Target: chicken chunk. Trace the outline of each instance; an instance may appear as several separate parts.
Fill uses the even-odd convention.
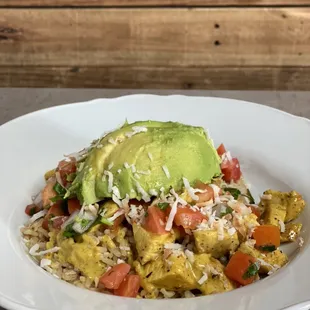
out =
[[[288,259],[285,253],[278,249],[272,252],[267,253],[263,253],[251,246],[246,242],[241,244],[238,250],[242,252],[250,255],[260,260],[261,264],[260,268],[259,273],[263,274],[267,274],[267,273],[283,266],[288,262]]]
[[[173,243],[175,240],[175,235],[171,233],[161,234],[155,234],[147,231],[140,225],[133,223],[133,232],[136,245],[137,253],[138,251],[139,258],[142,264],[143,265],[152,260],[154,260],[160,256],[163,252],[164,244],[169,243]]]
[[[194,230],[194,236],[196,249],[198,253],[207,253],[212,255],[213,257],[218,258],[225,255],[231,251],[235,251],[239,244],[238,236],[237,232],[231,235],[226,231],[224,233],[224,239],[219,241],[218,230]]]
[[[203,295],[207,295],[229,291],[234,289],[234,284],[228,279],[224,273],[224,267],[219,261],[214,258],[209,254],[196,254],[194,257],[193,267],[196,277],[198,281],[202,279],[206,281],[198,285],[197,289],[198,288]]]
[[[296,240],[300,233],[302,226],[302,224],[298,223],[289,223],[285,224],[285,231],[281,233],[280,238],[281,243],[292,242]]]
[[[283,222],[287,223],[297,218],[303,210],[305,206],[305,201],[303,200],[301,195],[295,191],[285,192],[276,191],[272,190],[268,190],[263,193],[266,195],[270,195],[270,199],[262,199],[260,205],[265,208],[269,206],[274,204],[283,206],[285,208],[286,212]]]
[[[197,286],[197,281],[191,265],[186,257],[183,252],[177,252],[172,254],[167,258],[165,259],[161,257],[154,261],[150,262],[143,266],[139,263],[135,262],[134,266],[137,272],[142,278],[142,286],[149,291],[155,287],[173,291],[183,291],[195,289]]]

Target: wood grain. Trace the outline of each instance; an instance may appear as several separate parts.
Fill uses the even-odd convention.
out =
[[[306,66],[310,64],[310,9],[259,9],[169,9],[165,10],[155,9],[101,9],[97,10],[85,9],[56,10],[50,9],[29,10],[25,9],[0,9],[0,65],[25,66],[81,66],[134,67],[138,66],[163,67],[252,66]]]
[[[145,6],[143,7],[152,6],[199,6],[203,7],[214,6],[276,6],[287,5],[291,6],[302,5],[310,5],[310,0],[47,0],[0,0],[0,6],[5,7],[15,7],[20,6],[24,7],[33,6],[42,6],[46,7],[65,6],[75,7],[82,6],[95,7],[93,6],[110,7],[108,6],[117,7],[124,7]]]
[[[104,9],[0,9],[0,86],[47,87],[95,87],[128,88],[237,89],[274,89],[309,90],[310,62],[310,8],[213,8],[187,9],[183,8],[151,9]]]
[[[115,67],[111,68],[103,67],[47,67],[27,66],[25,67],[0,67],[0,85],[3,87],[38,87],[97,88],[133,88],[140,89],[144,88],[179,89],[197,89],[220,90],[309,90],[310,80],[310,67],[266,67],[262,68],[248,67],[223,67],[201,68],[194,67],[182,68],[150,67]]]

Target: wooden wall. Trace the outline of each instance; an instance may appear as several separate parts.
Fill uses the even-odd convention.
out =
[[[113,0],[0,0],[0,87],[86,87],[207,89],[310,90],[310,0]]]

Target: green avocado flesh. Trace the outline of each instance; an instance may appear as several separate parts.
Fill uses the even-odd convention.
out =
[[[184,186],[182,178],[187,178],[192,187],[198,179],[205,183],[209,183],[213,177],[220,175],[220,159],[212,143],[202,127],[195,127],[173,122],[142,121],[126,125],[104,136],[90,152],[86,159],[82,170],[78,172],[77,176],[69,189],[70,195],[76,195],[82,203],[91,204],[106,198],[111,198],[116,189],[119,193],[119,198],[124,199],[127,193],[131,199],[135,198],[139,200],[144,199],[146,195],[153,196],[156,192],[160,194],[160,188],[166,193],[173,187],[176,192],[181,191]],[[113,191],[111,191],[111,181],[113,181]]]

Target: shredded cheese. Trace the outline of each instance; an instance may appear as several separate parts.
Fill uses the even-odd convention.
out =
[[[148,151],[148,156],[151,162],[152,160],[153,162],[153,157],[151,153],[149,152]]]
[[[33,215],[28,221],[28,224],[31,224],[40,218],[44,217],[46,215],[47,211],[48,210],[43,209],[45,210],[42,210]]]
[[[158,196],[158,192],[154,189],[150,189],[149,192],[151,196]]]
[[[195,196],[195,192],[193,188],[191,187],[189,182],[187,178],[183,177],[183,180],[184,186],[187,191],[189,195],[192,199],[197,201],[198,199],[199,201],[199,197],[196,194]]]
[[[110,171],[106,171],[105,169],[104,174],[104,175],[108,176],[108,191],[109,193],[112,192],[113,182],[113,175]]]
[[[113,222],[115,219],[124,214],[124,210],[122,209],[119,210],[113,214],[113,216],[107,219],[108,221]]]
[[[118,174],[119,174],[123,171],[120,169],[117,170]]]
[[[139,174],[146,175],[150,175],[151,173],[151,171],[149,170],[144,171],[142,170],[138,170],[137,173]]]
[[[207,273],[203,272],[203,276],[198,280],[198,284],[201,285],[205,283],[208,279],[208,277]]]
[[[138,181],[134,182],[136,183],[136,185],[138,193],[140,193],[142,195],[142,199],[146,202],[149,202],[151,200],[149,195],[143,188]]]
[[[136,168],[134,164],[133,165],[132,163],[131,168],[132,173],[135,173],[136,172]]]
[[[29,254],[33,256],[41,256],[46,254],[58,252],[60,249],[60,247],[54,247],[50,249],[38,252],[37,252],[39,249],[39,244],[36,244],[29,250]]]
[[[267,200],[271,200],[272,199],[272,195],[270,194],[263,194],[261,197],[261,199]]]
[[[116,145],[117,143],[113,138],[109,138],[108,141],[110,144]]]
[[[124,166],[127,170],[128,169],[130,168],[130,165],[126,162],[125,161]]]
[[[165,229],[166,231],[170,231],[172,229],[174,218],[177,212],[178,199],[176,198],[175,202],[173,204],[170,212],[168,218]]]
[[[172,298],[175,294],[175,292],[171,291],[167,291],[166,289],[162,288],[161,290],[160,288],[160,292],[164,295],[165,298]]]
[[[183,248],[184,247],[180,244],[174,243],[166,243],[164,246],[165,249],[176,250],[182,250]]]
[[[217,223],[218,241],[219,239],[219,241],[224,240],[224,225],[222,219],[219,219]]]
[[[162,168],[167,178],[170,179],[170,173],[166,165],[165,165],[163,166],[162,167]]]
[[[187,257],[190,262],[190,263],[194,263],[195,259],[194,254],[193,252],[187,249],[185,251],[186,258]]]
[[[115,186],[113,186],[112,189],[113,194],[119,199],[120,199],[120,194],[119,189]]]
[[[112,161],[108,166],[108,170],[110,170],[114,165],[114,163]]]
[[[281,220],[279,220],[279,224],[281,233],[285,232],[285,225],[283,221]]]

